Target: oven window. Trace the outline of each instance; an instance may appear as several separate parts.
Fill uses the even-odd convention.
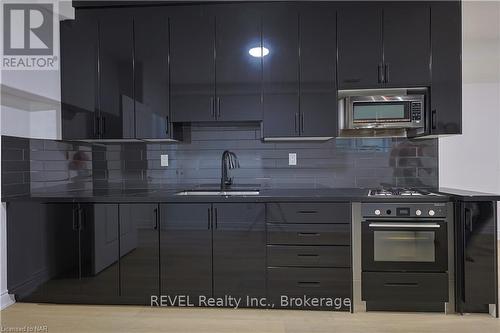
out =
[[[353,121],[382,120],[388,120],[392,119],[399,120],[404,120],[407,118],[405,114],[405,105],[403,104],[389,103],[391,104],[373,103],[353,103]]]
[[[431,231],[374,231],[374,261],[395,262],[435,262],[435,232]]]

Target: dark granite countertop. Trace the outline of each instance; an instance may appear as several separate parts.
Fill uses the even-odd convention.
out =
[[[113,189],[61,191],[35,193],[30,195],[2,198],[2,202],[25,201],[54,202],[193,202],[268,202],[291,201],[325,201],[364,202],[409,200],[404,197],[367,197],[368,190],[357,188],[313,188],[309,189],[285,188],[262,188],[259,195],[237,196],[180,196],[176,193],[186,190],[205,190],[209,188],[184,186],[155,189],[131,189],[125,190]],[[412,201],[437,202],[458,200],[500,201],[500,195],[447,188],[440,188],[437,196],[416,196],[411,198]],[[240,190],[251,189],[247,186],[236,188]],[[250,188],[255,189],[255,185]]]

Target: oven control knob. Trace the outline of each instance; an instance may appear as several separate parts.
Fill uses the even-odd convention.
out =
[[[435,215],[435,211],[431,209],[431,211],[430,209],[428,213],[429,215],[430,216],[434,216]]]
[[[420,209],[417,209],[415,212],[415,213],[417,216],[421,216],[422,212]]]
[[[381,213],[382,212],[378,209],[377,209],[374,211],[375,215],[380,215]]]

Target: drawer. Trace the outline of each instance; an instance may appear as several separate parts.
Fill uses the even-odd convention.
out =
[[[410,273],[388,272],[362,272],[362,299],[366,301],[375,301],[379,302],[388,301],[399,301],[403,300],[417,302],[448,302],[448,273]]]
[[[285,223],[272,224],[268,223],[267,226],[268,244],[275,245],[350,245],[350,224],[283,224]]]
[[[269,203],[267,206],[266,218],[268,223],[316,223],[320,224],[325,223],[350,223],[351,219],[351,205],[348,203]]]
[[[271,267],[267,269],[268,277],[268,298],[276,308],[295,308],[343,310],[350,310],[351,288],[351,270],[348,268],[303,268],[281,267]],[[335,304],[330,306],[324,302],[321,304],[307,304],[303,302],[303,298],[310,298],[317,299],[321,298],[335,300]],[[302,299],[302,301],[294,302],[293,299]]]
[[[350,246],[301,246],[279,245],[268,245],[267,250],[268,266],[308,267],[351,267],[350,250]]]

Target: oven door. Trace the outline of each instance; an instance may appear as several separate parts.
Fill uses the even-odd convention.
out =
[[[445,221],[420,221],[416,222],[400,220],[367,220],[362,222],[362,271],[447,271],[448,262],[447,247],[447,225]]]

